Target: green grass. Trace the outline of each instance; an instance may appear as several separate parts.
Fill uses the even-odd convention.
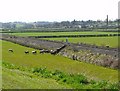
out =
[[[0,61],[0,90],[2,87],[2,71],[1,60]]]
[[[69,42],[76,43],[81,42],[91,44],[95,44],[99,46],[104,46],[109,45],[109,46],[114,48],[118,47],[118,37],[82,37],[78,38],[68,38]],[[83,35],[87,34],[88,35],[93,34],[91,35],[98,34],[118,34],[118,32],[100,32],[90,31],[92,32],[88,31],[90,32],[86,31],[88,32],[33,32],[19,33],[11,33],[11,35],[21,36],[25,36],[23,37],[28,36],[52,36],[56,35],[54,36],[65,35]],[[64,41],[67,39],[65,38],[44,38],[50,40]]]
[[[56,70],[60,70],[62,72],[76,74],[81,73],[85,75],[90,79],[101,80],[106,80],[112,82],[117,82],[118,80],[118,72],[117,70],[113,70],[111,69],[98,66],[86,63],[75,61],[72,60],[61,56],[56,55],[56,56],[49,54],[38,54],[34,55],[30,53],[31,54],[24,54],[24,51],[27,50],[31,51],[34,50],[34,49],[21,46],[17,44],[14,44],[10,42],[2,41],[0,41],[1,42],[2,42],[2,50],[3,48],[2,55],[3,53],[2,58],[2,60],[6,62],[14,64],[19,66],[30,67],[30,68],[33,67],[45,67],[50,70],[52,71]],[[9,50],[11,47],[14,51],[14,53],[8,52],[8,48]]]
[[[56,80],[48,78],[45,78],[39,77],[31,73],[24,71],[22,71],[14,69],[8,69],[4,67],[2,67],[2,89],[42,89],[40,88],[45,89],[63,89],[70,88],[70,87],[64,84],[65,85],[57,83]]]
[[[118,46],[118,38],[120,38],[120,37],[82,37],[80,38],[68,38],[68,41],[72,43],[81,43],[94,44],[100,46],[104,46],[109,45],[110,47],[117,48]],[[60,41],[64,41],[65,43],[66,39],[67,38],[45,38],[43,39],[51,40]],[[120,47],[120,46],[119,45],[119,47]]]
[[[118,89],[118,84],[116,83],[112,83],[114,84],[108,83],[109,82],[103,80],[101,81],[97,81],[91,80],[89,81],[84,75],[80,74],[66,74],[57,70],[55,71],[49,71],[48,69],[44,68],[31,68],[31,69],[26,67],[20,66],[16,66],[16,65],[3,62],[2,64],[3,68],[3,74],[5,74],[6,70],[6,69],[10,72],[6,72],[9,74],[3,75],[4,76],[3,82],[3,86],[4,88],[8,87],[13,88],[13,87],[17,88],[18,87],[23,89],[24,88],[28,87],[29,84],[29,88],[35,88],[39,89],[39,88],[41,89],[46,88],[44,89],[50,88],[54,89],[55,88],[56,89],[60,87],[60,89],[65,88],[69,88],[70,90],[70,88],[79,89],[104,89],[102,88],[107,89]],[[7,81],[5,77],[8,76],[7,79],[9,78],[11,80]],[[27,83],[22,83],[22,81],[24,81]],[[17,77],[16,75],[15,73],[17,73]],[[27,82],[29,79],[29,83]],[[39,87],[37,87],[38,85],[39,83]],[[54,79],[55,81],[51,80]],[[12,76],[9,75],[12,74]],[[24,79],[21,78],[26,78]],[[39,81],[40,83],[37,82]],[[14,79],[13,77],[14,75]],[[40,78],[40,82],[39,80]],[[7,82],[7,86],[6,84]],[[34,79],[35,78],[37,79]],[[44,79],[45,78],[47,79]],[[48,79],[49,78],[51,79]],[[49,84],[51,85],[48,85]],[[53,86],[54,84],[54,87]],[[64,84],[64,87],[63,86]]]
[[[19,33],[11,33],[12,35],[23,36],[51,36],[56,35],[54,36],[58,35],[56,36],[63,35],[86,35],[84,34],[89,35],[93,34],[91,35],[96,34],[119,34],[116,32],[98,32],[92,31],[94,32],[90,31],[92,32],[33,32]]]

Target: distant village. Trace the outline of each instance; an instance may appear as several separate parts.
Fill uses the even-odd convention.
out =
[[[25,22],[10,22],[4,23],[0,22],[0,29],[32,29],[47,28],[64,28],[62,29],[73,28],[81,29],[83,28],[94,29],[98,28],[96,29],[102,29],[106,28],[110,29],[114,29],[118,28],[118,19],[114,20],[108,20],[110,21],[103,20],[105,21],[99,20],[95,21],[91,20],[83,21],[84,20],[80,21],[74,20],[73,21],[69,21],[55,22],[50,22],[40,21],[27,23]]]

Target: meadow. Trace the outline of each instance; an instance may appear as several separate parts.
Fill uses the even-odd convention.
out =
[[[111,36],[107,37],[73,37],[65,38],[67,37],[53,38],[45,38],[43,39],[52,40],[59,41],[63,41],[65,42],[67,38],[69,42],[74,43],[85,43],[94,45],[94,44],[98,46],[104,46],[108,45],[113,48],[115,48],[120,47],[120,45],[118,45],[118,40],[120,37],[116,36]],[[10,35],[22,36],[26,37],[27,36],[53,36],[68,35],[90,35],[105,34],[118,34],[118,32],[104,32],[90,31],[92,32],[88,31],[86,32],[30,32],[16,33],[10,33]]]
[[[116,82],[117,84],[118,82],[118,70],[114,70],[112,69],[99,66],[83,62],[79,62],[59,55],[43,54],[38,53],[41,51],[37,50],[37,54],[32,54],[33,48],[26,47],[16,44],[6,41],[4,41],[0,40],[0,44],[2,45],[2,58],[3,64],[2,73],[3,79],[2,88],[6,89],[13,88],[11,89],[20,88],[20,89],[27,88],[48,89],[55,88],[53,89],[78,88],[82,89],[89,88],[110,88],[114,89],[117,88]],[[113,36],[109,36],[111,37],[85,37],[67,38],[68,42],[75,43],[84,43],[93,45],[104,46],[108,45],[113,48],[115,48],[120,47],[118,44],[118,39],[119,37]],[[115,34],[118,32],[38,32],[32,33],[34,32],[28,33],[10,33],[10,35],[22,36],[26,37],[27,36],[43,36],[62,35],[73,35],[98,34]],[[66,38],[45,38],[43,39],[49,40],[62,41],[66,42]],[[60,74],[52,76],[56,70],[57,70]],[[23,52],[27,50],[31,52],[28,55]],[[13,49],[14,51],[13,53],[8,51],[8,49]],[[7,63],[8,63],[7,66],[3,65]],[[42,73],[38,73],[41,72],[41,69],[43,69]],[[46,69],[44,71],[43,67],[44,68]],[[13,66],[8,66],[11,65]],[[81,82],[78,81],[80,80]],[[25,81],[26,83],[23,82]]]
[[[8,34],[19,36],[53,36],[56,35],[54,36],[58,35],[56,36],[65,35],[90,35],[103,34],[118,34],[118,32],[100,32],[92,31],[89,31],[85,32],[24,32],[18,33],[20,32],[16,33],[10,33]]]
[[[64,84],[60,84],[57,82],[56,81],[56,80],[48,78],[44,78],[39,76],[39,77],[29,72],[23,71],[21,71],[17,69],[9,69],[3,66],[2,69],[2,88],[5,89],[42,89],[40,88],[45,89],[65,89],[70,88],[70,87]]]
[[[16,44],[9,42],[4,41],[0,41],[1,42],[2,42],[2,50],[3,48],[2,52],[3,56],[2,54],[2,61],[5,62],[13,64],[19,66],[21,66],[30,68],[35,67],[45,67],[51,71],[59,70],[59,71],[69,74],[81,74],[85,75],[88,79],[93,79],[97,81],[101,80],[105,80],[111,82],[118,82],[118,71],[116,70],[111,69],[102,67],[95,65],[90,64],[82,62],[74,61],[65,57],[57,55],[55,56],[56,55],[46,54],[38,54],[40,53],[35,54],[35,55],[31,53],[29,54],[25,54],[24,51],[27,50],[31,51],[34,50],[34,49],[18,45],[19,44]],[[11,48],[15,51],[12,53],[7,50],[10,49]],[[39,52],[39,50],[36,51]]]
[[[109,45],[109,47],[115,48],[120,47],[120,45],[118,45],[118,41],[120,37],[114,36],[116,37],[81,37],[69,38],[45,38],[43,39],[49,40],[62,41],[64,41],[65,43],[66,39],[68,39],[68,42],[73,43],[84,43],[93,45],[104,46]]]

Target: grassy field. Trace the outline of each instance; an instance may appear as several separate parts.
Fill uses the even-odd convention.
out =
[[[14,69],[8,69],[4,67],[2,67],[2,88],[5,89],[22,89],[20,88],[25,89],[42,89],[40,88],[45,89],[65,89],[70,88],[69,86],[57,83],[56,80],[48,78],[45,78],[39,77],[31,73],[24,71],[22,71]]]
[[[67,38],[68,40],[69,42],[74,43],[81,43],[94,44],[100,46],[104,46],[109,45],[109,46],[114,48],[118,47],[118,38],[120,38],[120,37],[115,37],[117,36],[113,37],[88,37],[74,38]],[[66,39],[66,38],[45,38],[43,39],[51,40],[60,41],[64,41],[65,43]],[[120,46],[119,45],[119,47],[120,47]]]
[[[74,43],[79,43],[80,42],[84,43],[93,44],[100,46],[104,46],[109,45],[109,46],[114,48],[118,47],[118,37],[114,36],[116,37],[82,37],[78,38],[80,37],[72,38],[68,38],[68,41]],[[85,34],[89,35],[93,34],[91,35],[98,34],[117,34],[117,32],[98,32],[93,31],[89,32],[33,32],[19,33],[9,33],[12,35],[21,36],[25,36],[23,37],[28,36],[53,36],[56,35],[54,36],[58,35],[56,36],[63,35],[85,35]],[[46,38],[44,39],[53,40],[60,41],[64,41],[67,39],[65,38]]]
[[[8,33],[12,35],[23,36],[51,36],[56,35],[54,36],[58,35],[56,36],[63,35],[86,35],[84,34],[88,35],[101,34],[119,34],[116,32],[98,32],[93,31],[89,32],[28,32],[24,33],[26,32],[22,33]]]
[[[45,67],[50,70],[52,71],[57,70],[59,70],[68,74],[70,73],[73,74],[77,74],[81,73],[83,74],[90,79],[99,80],[106,80],[112,82],[117,82],[118,80],[118,72],[117,70],[113,70],[111,69],[98,66],[86,63],[75,61],[72,60],[61,56],[56,55],[56,56],[49,54],[39,54],[39,53],[35,55],[31,53],[29,54],[25,54],[24,51],[27,50],[31,51],[34,50],[34,49],[21,46],[17,44],[14,44],[10,42],[2,41],[0,41],[1,42],[2,42],[2,50],[3,48],[2,55],[3,53],[2,58],[3,62],[6,62],[14,64],[20,66],[29,67],[27,68],[36,67]],[[11,47],[14,51],[13,53],[9,52],[8,53],[8,49],[10,49]],[[38,53],[38,50],[37,51]]]

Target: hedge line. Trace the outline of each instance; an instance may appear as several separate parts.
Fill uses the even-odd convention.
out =
[[[60,35],[48,36],[29,36],[29,37],[42,38],[54,38],[67,37],[103,37],[116,36],[120,36],[120,34],[99,34],[95,35]]]

